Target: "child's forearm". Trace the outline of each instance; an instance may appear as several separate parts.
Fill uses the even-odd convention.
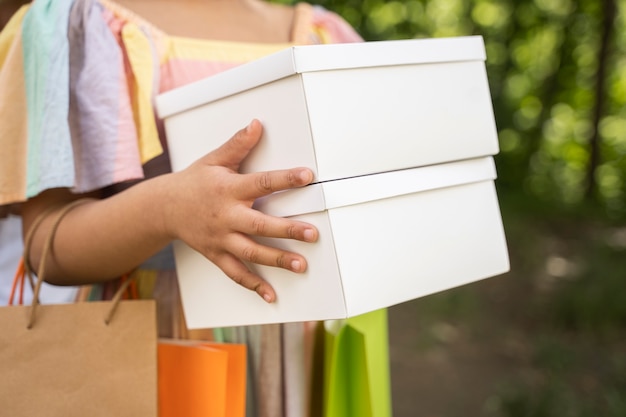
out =
[[[256,243],[251,236],[293,239],[315,243],[319,234],[313,226],[297,221],[269,216],[251,208],[255,200],[270,193],[308,185],[314,178],[310,169],[301,168],[243,175],[238,173],[239,165],[260,140],[262,127],[258,121],[254,121],[246,128],[241,130],[221,147],[199,159],[186,169],[177,173],[163,175],[140,183],[110,198],[94,201],[75,207],[62,220],[53,243],[53,254],[50,258],[45,279],[51,283],[67,285],[96,282],[111,279],[133,269],[174,239],[180,239],[212,261],[237,283],[256,292],[270,303],[276,296],[270,285],[247,268],[246,262],[278,267],[301,273],[307,269],[306,261],[301,255]],[[25,231],[31,226],[38,215],[50,207],[76,199],[65,189],[47,191],[25,203],[22,207]],[[35,269],[39,266],[45,238],[49,234],[54,213],[37,229],[30,253],[31,264]]]
[[[62,219],[56,232],[51,251],[46,262],[46,281],[58,285],[74,285],[94,283],[112,279],[130,271],[164,247],[172,239],[164,231],[161,219],[168,203],[158,184],[166,178],[157,178],[137,185],[113,197],[103,200],[94,199],[71,209]],[[64,206],[78,197],[73,195],[66,190],[59,189],[47,191],[23,204],[22,211],[25,233],[29,230],[36,217],[48,207],[57,206],[38,227],[34,234],[29,256],[31,265],[36,273],[40,265],[44,243],[51,230],[52,223]]]

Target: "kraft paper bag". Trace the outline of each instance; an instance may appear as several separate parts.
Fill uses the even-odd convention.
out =
[[[204,342],[185,340],[160,339],[158,346],[158,377],[159,417],[244,417],[246,406],[246,344]]]
[[[21,294],[27,275],[33,288],[33,304],[28,306],[23,305],[0,307],[0,394],[2,398],[0,414],[8,416],[80,417],[157,417],[157,351],[156,309],[154,300],[121,301],[122,296],[131,280],[122,285],[112,301],[46,305],[39,304],[39,292],[44,279],[47,256],[51,249],[55,231],[62,217],[81,200],[66,206],[54,220],[52,230],[46,240],[36,284],[28,267],[28,255],[33,233],[48,212],[37,218],[26,239],[24,259],[14,281],[13,289],[19,286]]]
[[[387,310],[383,309],[344,320],[328,321],[325,324],[324,385],[324,417],[343,417],[348,416],[371,417],[392,417],[389,366],[387,320]]]
[[[113,302],[91,302],[38,306],[33,327],[28,327],[32,306],[9,306],[0,308],[0,391],[3,399],[0,414],[8,416],[57,416],[61,417],[80,416],[157,417],[156,377],[156,315],[154,302],[150,300],[120,302],[110,322],[106,325],[105,320]]]

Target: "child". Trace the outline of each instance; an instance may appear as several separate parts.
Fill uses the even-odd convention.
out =
[[[53,257],[49,260],[47,281],[63,285],[107,281],[133,269],[178,238],[206,255],[236,281],[271,302],[277,297],[270,285],[245,267],[242,260],[285,268],[297,273],[306,270],[306,260],[297,254],[258,245],[247,237],[254,234],[314,242],[318,233],[312,226],[266,215],[251,209],[254,199],[275,191],[306,185],[313,179],[309,168],[249,175],[237,175],[238,165],[259,140],[263,127],[254,120],[221,148],[203,157],[182,173],[170,174],[161,123],[154,121],[152,103],[155,95],[294,44],[358,41],[359,37],[339,16],[307,4],[288,7],[255,0],[154,1],[124,0],[124,6],[104,0],[57,1],[43,0],[17,13],[3,34],[14,43],[5,51],[3,101],[0,109],[1,175],[10,180],[2,182],[0,205],[20,203],[25,231],[46,208],[60,206],[79,198],[91,198],[89,202],[72,210],[64,219],[56,234]],[[36,269],[52,215],[36,231],[29,262]],[[184,36],[196,36],[211,39],[201,40]],[[51,58],[65,54],[67,60]],[[149,22],[158,21],[165,30]],[[28,113],[14,109],[28,107]],[[22,60],[20,43],[26,55]]]
[[[26,232],[40,214],[53,209],[36,231],[29,260],[36,271],[53,214],[75,199],[87,199],[64,216],[53,243],[53,253],[47,264],[47,281],[61,286],[105,282],[132,270],[141,275],[142,293],[155,297],[159,303],[159,327],[161,336],[187,337],[176,310],[179,302],[170,242],[178,238],[205,255],[235,281],[272,303],[278,297],[269,284],[246,267],[244,261],[284,268],[299,274],[308,267],[303,256],[255,243],[250,237],[255,235],[315,242],[319,234],[312,225],[268,216],[252,209],[254,200],[270,193],[306,185],[313,181],[312,172],[306,166],[282,171],[240,175],[239,164],[260,140],[263,125],[253,119],[220,148],[200,158],[186,170],[171,174],[162,124],[154,115],[153,99],[158,94],[296,44],[307,44],[361,41],[359,36],[339,15],[303,2],[291,7],[257,0],[88,0],[38,0],[16,13],[0,36],[0,178],[0,205],[18,205]],[[256,367],[248,400],[249,409],[260,416],[306,415],[309,382],[283,381],[282,365],[290,360],[280,354],[302,344],[302,338],[288,338],[287,334],[304,334],[305,324],[262,326],[242,329],[248,342],[256,345],[249,357]]]

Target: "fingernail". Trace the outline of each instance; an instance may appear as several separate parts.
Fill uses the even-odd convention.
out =
[[[263,298],[267,303],[271,303],[272,301],[272,300],[271,296],[267,293],[263,295]]]
[[[304,232],[304,240],[308,242],[313,242],[315,238],[315,234],[313,230],[311,229],[306,229]]]
[[[312,180],[312,176],[309,170],[302,170],[299,174],[300,179],[308,183],[309,182]]]
[[[300,271],[301,266],[301,262],[298,260],[293,260],[291,263],[291,268],[292,270],[297,272]]]

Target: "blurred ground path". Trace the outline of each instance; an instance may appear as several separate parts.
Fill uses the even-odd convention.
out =
[[[400,304],[389,309],[389,329],[392,387],[392,398],[394,409],[394,417],[443,417],[458,416],[477,417],[483,414],[495,399],[494,393],[501,382],[512,378],[524,368],[524,349],[522,341],[516,341],[511,325],[508,332],[503,330],[504,323],[496,317],[493,321],[477,323],[471,316],[464,321],[450,319],[448,313],[444,312],[439,320],[426,304],[439,301],[422,299]],[[451,290],[462,298],[473,297],[467,292],[486,291],[498,283],[486,281]],[[430,297],[455,297],[454,293],[442,294]],[[420,318],[422,313],[429,317]],[[475,306],[465,306],[470,310]],[[468,311],[469,316],[475,313]]]

